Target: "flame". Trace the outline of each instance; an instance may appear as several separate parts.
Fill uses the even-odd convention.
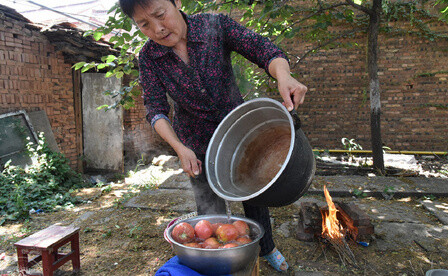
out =
[[[328,190],[327,189],[325,185],[324,188],[324,192],[327,204],[328,204],[328,215],[327,213],[323,213],[322,218],[323,216],[322,225],[322,234],[325,238],[326,235],[332,239],[342,239],[344,236],[343,228],[340,224],[338,219],[337,218],[337,213],[338,211],[333,202]]]

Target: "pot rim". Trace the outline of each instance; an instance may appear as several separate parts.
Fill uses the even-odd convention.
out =
[[[282,105],[279,101],[268,98],[257,98],[245,102],[238,106],[229,113],[224,118],[218,126],[210,140],[209,144],[207,148],[205,160],[206,174],[209,185],[215,194],[216,194],[221,198],[225,200],[232,201],[244,201],[249,200],[258,196],[262,194],[274,184],[281,175],[285,169],[288,164],[292,154],[294,147],[295,139],[295,133],[294,122],[291,114],[287,111],[286,107]],[[213,179],[217,179],[216,174],[214,178],[212,178],[210,173],[209,166],[215,166],[217,156],[215,156],[215,160],[210,160],[211,146],[217,138],[219,132],[224,132],[224,136],[231,128],[226,129],[228,130],[223,130],[223,123],[230,118],[241,109],[248,105],[259,102],[268,102],[273,104],[280,108],[286,115],[288,119],[291,131],[290,144],[287,156],[286,156],[285,160],[277,174],[273,177],[271,181],[258,191],[246,196],[229,196],[220,192],[215,186],[216,183],[212,183]],[[240,118],[236,118],[232,124],[232,125],[236,123]],[[262,108],[263,107],[258,107],[255,109]],[[218,140],[217,143],[221,143]],[[217,171],[215,168],[215,172]]]

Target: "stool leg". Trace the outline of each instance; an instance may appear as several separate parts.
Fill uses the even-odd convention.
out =
[[[42,262],[43,272],[43,276],[53,276],[53,256],[49,251],[45,250],[42,253]]]
[[[21,248],[17,248],[18,262],[19,275],[27,275],[28,261],[28,255],[23,253]]]
[[[72,262],[73,270],[75,271],[79,271],[80,269],[80,257],[79,238],[79,233],[75,233],[71,241],[71,249],[74,253],[73,252]]]
[[[259,276],[259,258],[257,258],[257,260],[254,266],[252,271],[251,276]]]

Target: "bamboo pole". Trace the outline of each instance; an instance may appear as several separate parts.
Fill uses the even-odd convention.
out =
[[[444,155],[448,155],[448,152],[438,151],[396,151],[390,150],[392,151],[385,151],[385,153],[394,154],[398,154],[419,155],[440,155],[440,156]],[[313,151],[318,152],[340,153],[344,153],[363,154],[370,154],[373,152],[370,150],[346,150],[332,149],[328,150],[322,149],[313,149]]]

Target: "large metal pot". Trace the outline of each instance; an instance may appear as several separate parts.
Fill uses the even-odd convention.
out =
[[[244,217],[236,216],[231,216],[229,222],[227,215],[203,215],[177,221],[166,230],[166,239],[170,242],[175,253],[178,257],[181,263],[205,275],[219,275],[230,274],[242,271],[250,270],[258,258],[259,250],[259,240],[264,236],[264,229],[260,224],[253,220]],[[183,245],[175,241],[171,235],[172,231],[177,224],[181,222],[185,222],[189,223],[194,227],[196,223],[204,219],[212,223],[231,223],[237,220],[244,220],[249,226],[251,233],[252,242],[236,247],[224,249],[215,249],[195,248]]]
[[[248,201],[251,205],[274,207],[288,205],[300,198],[310,186],[315,172],[315,159],[311,147],[300,126],[300,121],[295,110],[291,115],[282,104],[277,101],[267,98],[260,98],[244,102],[225,117],[213,134],[206,153],[206,173],[210,186],[217,195],[226,200],[233,201]]]

